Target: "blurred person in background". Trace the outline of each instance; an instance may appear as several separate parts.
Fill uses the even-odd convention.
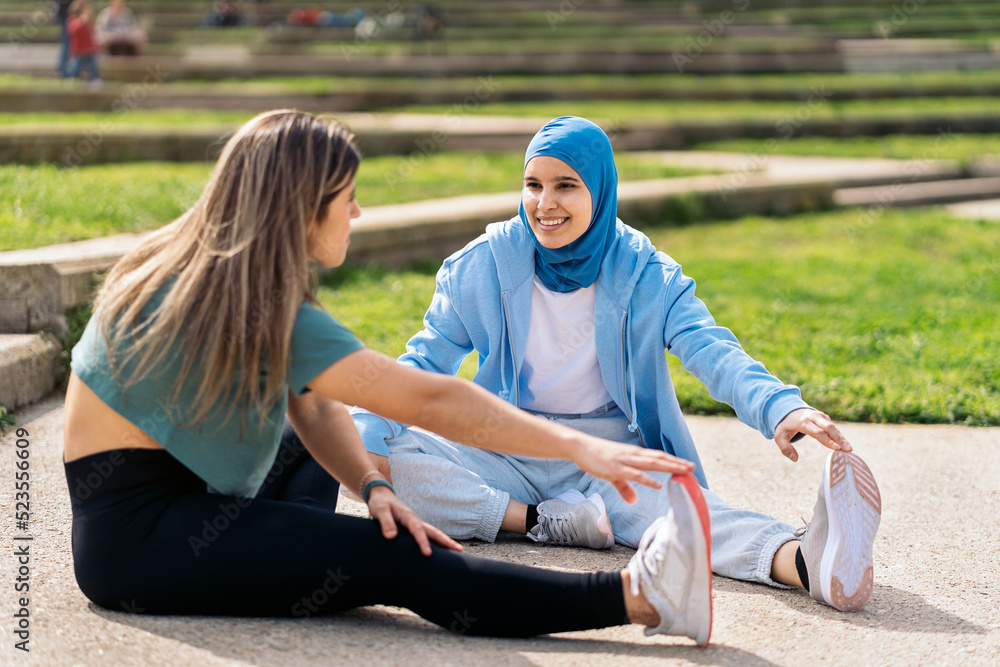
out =
[[[74,62],[71,67],[71,77],[78,78],[84,68],[89,69],[89,82],[92,87],[99,87],[102,82],[98,70],[96,58],[100,50],[96,37],[92,5],[85,0],[77,0],[71,7],[69,20],[67,26],[69,37],[69,49],[70,55]]]
[[[146,34],[139,26],[133,13],[126,5],[124,0],[112,0],[109,6],[98,14],[96,24],[98,42],[103,46],[109,55],[116,55],[134,56],[141,52],[146,42]]]
[[[216,0],[212,3],[212,7],[203,19],[202,25],[206,27],[238,27],[246,24],[239,5],[236,0]]]
[[[60,77],[65,78],[69,78],[71,71],[71,62],[69,51],[68,21],[70,17],[70,9],[75,0],[59,0],[57,17],[60,28],[60,48],[57,65],[57,70]]]

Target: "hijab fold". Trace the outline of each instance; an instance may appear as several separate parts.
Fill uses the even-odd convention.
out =
[[[522,203],[519,207],[519,214],[533,241],[535,248],[535,273],[545,286],[552,291],[565,292],[592,285],[596,280],[602,263],[616,234],[617,204],[617,174],[610,140],[602,129],[590,121],[579,117],[566,116],[552,119],[542,127],[529,144],[525,156],[525,168],[531,159],[541,156],[550,156],[565,162],[580,176],[591,195],[593,206],[591,222],[588,228],[579,238],[560,248],[546,248],[538,240],[530,225]]]

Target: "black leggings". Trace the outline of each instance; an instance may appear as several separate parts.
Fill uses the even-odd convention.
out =
[[[65,465],[73,512],[72,544],[77,581],[88,599],[109,609],[162,614],[307,617],[376,604],[406,607],[439,626],[462,634],[516,637],[627,624],[620,573],[564,573],[468,556],[435,547],[432,557],[423,557],[411,535],[403,529],[395,539],[385,540],[376,521],[335,514],[338,485],[310,456],[289,427],[270,475],[256,499],[244,499],[212,493],[201,480],[164,450],[115,450],[81,458]]]

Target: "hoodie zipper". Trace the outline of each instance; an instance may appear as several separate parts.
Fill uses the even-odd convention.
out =
[[[505,321],[507,328],[510,345],[510,349],[512,360],[512,365],[514,372],[513,382],[515,398],[514,405],[519,408],[519,392],[518,371],[516,361],[515,348],[508,303],[507,302],[506,293],[502,292],[501,293],[505,314]]]
[[[636,426],[635,432],[639,439],[641,446],[645,446],[637,421],[633,416],[627,387],[627,379],[629,370],[627,366],[626,349],[626,330],[628,319],[627,311],[623,313],[622,322],[621,336],[622,348],[621,356],[622,372],[622,386],[624,401],[624,407],[626,415],[630,423],[635,422]]]

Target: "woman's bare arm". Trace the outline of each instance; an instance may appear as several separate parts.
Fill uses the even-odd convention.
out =
[[[572,460],[586,472],[613,483],[626,501],[633,502],[636,496],[629,483],[636,482],[660,489],[659,484],[643,471],[653,471],[682,474],[693,472],[693,464],[662,452],[600,439],[528,414],[472,383],[449,376],[423,371],[397,363],[384,355],[365,349],[346,356],[322,372],[310,385],[314,391],[341,402],[360,406],[393,420],[422,427],[455,441],[479,448],[519,455]]]

